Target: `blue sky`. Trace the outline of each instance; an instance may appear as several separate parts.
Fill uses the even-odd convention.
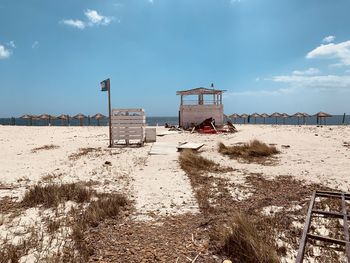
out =
[[[209,86],[213,82],[216,88],[227,90],[224,97],[225,113],[280,112],[293,113],[297,111],[312,113],[322,110],[335,114],[350,113],[350,1],[346,0],[155,0],[79,0],[64,1],[30,0],[0,0],[0,117],[17,116],[27,113],[74,114],[80,112],[91,114],[98,112],[107,113],[107,94],[99,91],[99,82],[107,77],[111,78],[113,108],[143,107],[150,116],[177,116],[179,99],[175,94],[177,90]]]

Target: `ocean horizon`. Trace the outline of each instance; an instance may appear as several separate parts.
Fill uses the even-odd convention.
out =
[[[273,124],[282,125],[300,125],[304,124],[309,125],[319,125],[317,124],[326,125],[350,125],[350,116],[346,114],[344,122],[343,121],[344,115],[333,115],[332,117],[328,117],[323,120],[322,119],[322,123],[317,123],[317,116],[311,116],[304,119],[295,117],[281,118],[269,117],[265,119],[261,117],[256,118],[252,117],[249,120],[241,118],[233,119],[225,118],[225,122],[230,121],[235,124],[264,124],[269,125]],[[152,126],[164,126],[166,122],[171,125],[178,125],[179,121],[178,117],[174,116],[150,116],[146,117],[146,121],[147,125]],[[30,126],[30,120],[21,118],[15,118],[0,118],[0,125]],[[83,119],[82,126],[98,126],[98,124],[101,126],[108,126],[108,118],[102,119],[98,122],[97,120],[90,117]],[[59,119],[52,119],[50,125],[53,126],[67,126],[67,122]],[[46,126],[49,124],[47,120],[32,120],[31,126]],[[70,118],[69,122],[69,126],[80,126],[80,122],[78,119]]]

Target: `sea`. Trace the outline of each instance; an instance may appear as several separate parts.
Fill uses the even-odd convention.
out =
[[[225,121],[229,120],[233,123],[240,124],[248,123],[252,124],[266,124],[289,125],[300,125],[304,124],[311,125],[350,125],[350,115],[343,116],[345,115],[333,115],[332,117],[324,118],[321,123],[317,123],[317,117],[315,116],[308,117],[304,119],[295,117],[281,118],[277,118],[271,117],[263,119],[264,118],[255,118],[251,117],[248,122],[248,119],[239,118],[235,119],[226,119]],[[48,120],[32,120],[32,124],[29,119],[15,118],[0,118],[0,125],[10,125],[25,126],[29,125],[38,126],[45,126],[49,125]],[[178,117],[171,116],[167,117],[161,117],[151,116],[146,118],[147,125],[152,126],[164,126],[166,123],[170,125],[178,125]],[[83,126],[108,126],[108,119],[103,119],[98,122],[92,118],[86,118],[82,122]],[[63,122],[59,119],[52,119],[50,126],[66,126],[67,122]],[[71,118],[69,122],[69,126],[79,126],[80,124],[79,120]]]

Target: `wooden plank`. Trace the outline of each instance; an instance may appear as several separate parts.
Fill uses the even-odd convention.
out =
[[[190,149],[193,150],[198,150],[205,145],[201,143],[185,143],[177,147],[178,150]]]
[[[341,198],[342,196],[337,193],[332,194],[330,193],[316,193],[316,196],[319,197],[335,198]],[[346,200],[350,200],[350,196],[346,194],[345,197]]]
[[[328,217],[343,218],[343,214],[341,213],[328,211],[318,210],[312,210],[312,213],[317,214],[324,215],[322,216]]]
[[[146,126],[144,124],[136,123],[131,123],[133,124],[127,123],[129,124],[113,124],[113,128],[116,128],[121,127],[119,128],[128,127],[133,127],[138,128],[136,127],[143,128]]]
[[[316,194],[316,192],[314,191],[311,198],[308,211],[306,220],[303,231],[302,237],[300,243],[296,260],[296,263],[302,263],[304,257],[305,249],[308,233],[310,227],[312,215],[312,212],[315,200]]]
[[[122,125],[127,126],[131,124],[138,124],[140,126],[145,126],[145,121],[141,120],[112,120],[112,124],[113,126],[117,125],[121,126]]]
[[[117,113],[122,112],[137,113],[141,112],[144,113],[144,109],[140,108],[132,108],[128,109],[112,109],[112,113]]]
[[[344,235],[346,243],[345,245],[347,260],[348,263],[350,263],[350,251],[349,234],[349,228],[348,224],[347,211],[346,207],[347,205],[345,200],[345,196],[343,193],[342,198],[342,205],[343,219]]]
[[[112,134],[112,138],[115,140],[129,139],[131,140],[136,139],[134,140],[138,139],[142,140],[144,137],[144,136],[140,134],[138,135],[134,134],[128,135],[116,135]]]
[[[115,120],[146,120],[146,117],[144,116],[113,116],[111,117],[112,121]]]
[[[336,244],[341,245],[345,245],[349,243],[350,242],[348,242],[344,240],[335,239],[327,237],[317,235],[308,233],[307,236],[309,238],[314,239],[320,241]],[[297,260],[296,262],[298,262]]]

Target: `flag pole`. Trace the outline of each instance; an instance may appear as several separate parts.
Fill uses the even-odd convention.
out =
[[[113,145],[112,134],[112,130],[111,113],[111,106],[110,89],[110,79],[108,79],[107,82],[108,98],[109,115],[109,147],[112,147]]]

